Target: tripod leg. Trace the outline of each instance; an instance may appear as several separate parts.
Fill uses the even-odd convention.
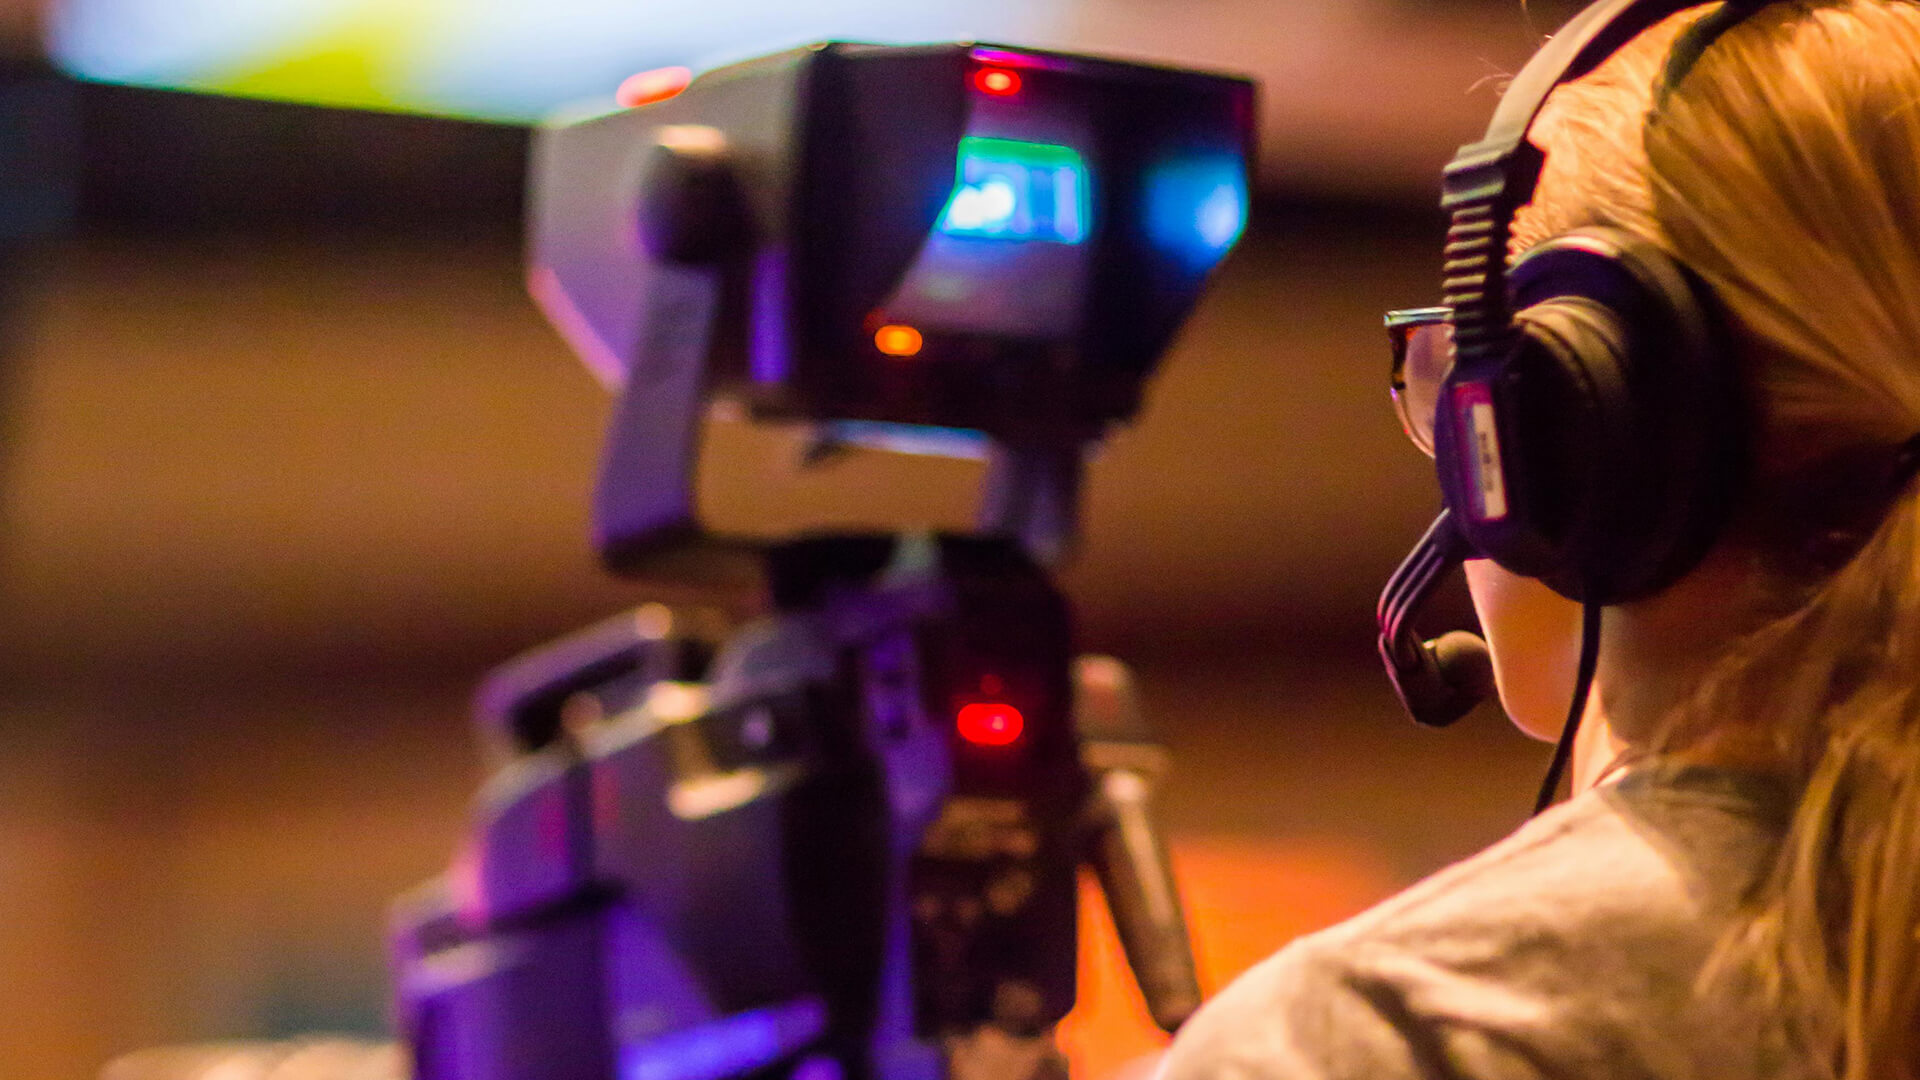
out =
[[[1091,835],[1090,859],[1110,908],[1125,954],[1155,1023],[1171,1034],[1200,1006],[1201,996],[1187,923],[1179,899],[1166,847],[1151,813],[1151,790],[1165,764],[1166,752],[1150,737],[1129,672],[1121,662],[1108,657],[1081,657],[1075,665],[1075,725],[1093,782],[1087,812]]]

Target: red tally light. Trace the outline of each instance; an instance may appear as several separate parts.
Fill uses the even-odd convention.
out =
[[[981,92],[997,96],[1011,96],[1018,93],[1022,84],[1021,76],[1016,72],[1005,68],[991,67],[977,70],[973,77],[974,84]]]
[[[1016,742],[1022,735],[1024,728],[1024,717],[1016,707],[1002,703],[971,703],[961,707],[957,716],[957,730],[961,737],[971,743],[984,746],[1005,746]]]
[[[668,99],[677,95],[690,84],[694,75],[689,68],[676,66],[650,70],[633,75],[622,82],[615,94],[617,104],[625,108],[633,108]]]

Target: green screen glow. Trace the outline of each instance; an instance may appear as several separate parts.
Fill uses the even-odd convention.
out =
[[[1077,244],[1086,237],[1089,213],[1087,171],[1081,154],[1065,146],[969,136],[960,140],[955,187],[939,220],[939,230],[954,236]]]

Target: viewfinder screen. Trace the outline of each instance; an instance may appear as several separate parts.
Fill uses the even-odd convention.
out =
[[[996,66],[976,74],[969,123],[956,148],[953,185],[922,250],[883,311],[888,319],[926,331],[1056,340],[1074,334],[1084,307],[1088,265],[1098,224],[1100,179],[1087,155],[1094,142],[1081,99],[1042,70],[1031,69],[995,85],[988,76],[1008,70]]]
[[[1088,213],[1086,168],[1080,154],[1069,147],[996,138],[969,136],[960,141],[955,188],[939,220],[939,230],[949,235],[1014,240],[1078,244],[1085,238]]]

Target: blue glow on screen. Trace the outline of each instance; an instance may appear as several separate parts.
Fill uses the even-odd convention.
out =
[[[1235,245],[1245,229],[1248,205],[1245,167],[1238,156],[1223,154],[1183,157],[1157,167],[1147,177],[1146,220],[1148,234],[1156,246],[1196,270],[1208,270]]]
[[[957,236],[1078,244],[1086,237],[1089,213],[1087,171],[1080,153],[1064,146],[969,136],[960,141],[955,187],[937,225],[942,232]]]

